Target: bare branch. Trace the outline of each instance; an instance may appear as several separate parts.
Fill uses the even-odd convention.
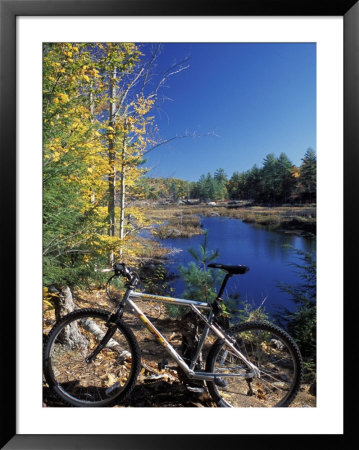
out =
[[[130,82],[120,98],[119,99],[118,106],[115,112],[115,116],[117,115],[121,107],[124,103],[129,92],[135,85],[143,73],[144,72],[144,68],[141,68],[141,69],[132,81]]]
[[[131,90],[137,85],[142,77],[142,85],[140,89],[141,94],[145,97],[144,91],[146,87],[151,83],[152,79],[156,76],[153,71],[153,67],[160,54],[160,46],[156,46],[149,61],[142,66],[132,80],[129,80],[126,88],[121,92],[120,88],[116,94],[118,97],[118,105],[115,112],[117,116],[126,103],[126,100]],[[149,100],[157,98],[160,89],[170,77],[175,75],[189,68],[188,62],[190,58],[185,58],[185,59],[173,65],[163,72],[158,81],[156,86],[153,89],[146,97]],[[128,103],[127,106],[127,112],[128,114]]]
[[[154,64],[154,63],[160,54],[161,53],[160,49],[160,45],[157,45],[152,53],[152,56],[150,60],[147,65],[145,73],[143,80],[143,84],[141,90],[142,95],[144,95],[144,90],[145,86],[149,83],[150,79],[151,69]]]
[[[148,96],[148,99],[157,98],[159,89],[163,86],[167,79],[168,79],[172,76],[181,72],[189,68],[191,66],[187,65],[182,65],[190,59],[186,57],[186,59],[180,62],[175,64],[165,71],[162,76],[153,92],[153,93]]]
[[[205,134],[198,134],[194,132],[191,134],[187,133],[183,135],[179,136],[175,136],[161,141],[157,143],[152,147],[144,152],[144,155],[146,155],[157,148],[162,145],[164,145],[174,140],[178,139],[189,138],[193,138],[210,136],[219,137],[218,135],[213,132]]]

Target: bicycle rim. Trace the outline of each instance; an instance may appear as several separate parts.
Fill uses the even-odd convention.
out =
[[[243,361],[228,347],[220,339],[214,344],[208,356],[207,363],[207,371],[218,374],[217,379],[213,382],[208,383],[209,390],[213,398],[219,406],[230,407],[279,407],[288,406],[294,399],[299,389],[302,375],[302,366],[300,354],[297,346],[287,333],[279,328],[268,323],[254,322],[252,323],[245,323],[235,327],[230,334],[235,340],[235,347],[252,363],[260,370],[260,377],[253,377],[253,373]]]
[[[45,348],[44,369],[46,380],[60,398],[70,405],[77,406],[105,406],[110,404],[116,399],[124,399],[134,387],[140,366],[140,360],[138,346],[132,333],[124,323],[120,324],[111,339],[92,362],[88,363],[86,359],[96,348],[108,329],[107,322],[109,316],[107,312],[99,310],[87,310],[73,312],[67,316],[51,331]]]

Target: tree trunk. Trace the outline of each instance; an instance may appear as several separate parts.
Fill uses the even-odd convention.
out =
[[[93,124],[94,116],[94,103],[93,94],[91,90],[90,95],[90,107],[91,121]],[[92,85],[91,83],[91,87],[92,89]]]
[[[63,344],[71,348],[88,348],[88,343],[86,337],[82,334],[78,328],[77,323],[73,322],[62,331],[60,337]],[[76,306],[73,300],[71,290],[69,286],[65,286],[59,291],[59,295],[55,302],[55,314],[57,322],[61,318],[75,310]],[[95,321],[88,319],[81,320],[81,324],[85,330],[89,331],[94,336],[97,338],[98,342],[105,336],[105,332],[97,325]],[[130,357],[131,355],[128,351],[124,350],[116,340],[111,339],[106,346],[113,349],[118,353],[120,358],[124,359]]]
[[[91,117],[90,119],[91,123],[94,123],[94,115],[95,107],[94,102],[93,93],[91,90],[90,95],[90,100],[89,98],[90,104],[90,113]],[[96,191],[92,190],[91,198],[91,202],[94,204],[96,199],[95,192]],[[92,164],[92,170],[94,170],[94,166]],[[93,87],[91,83],[91,88]]]
[[[75,304],[74,304],[72,295],[71,290],[69,286],[65,286],[58,290],[58,298],[57,296],[55,303],[54,301],[55,309],[55,313],[56,321],[58,321],[64,316],[68,314],[74,310],[75,308]]]
[[[55,303],[55,316],[57,321],[61,319],[64,316],[72,312],[75,308],[75,304],[73,301],[71,290],[69,286],[65,286],[59,291],[59,295],[54,303]],[[79,347],[82,348],[87,348],[88,344],[87,340],[80,332],[75,321],[62,330],[60,337],[63,343],[67,346],[71,348]]]
[[[120,189],[120,215],[119,232],[119,236],[121,241],[120,244],[120,248],[119,252],[120,260],[122,260],[123,248],[124,231],[125,213],[125,164],[126,142],[126,135],[123,140],[122,153],[121,169],[120,180],[121,184]]]
[[[108,142],[109,172],[109,197],[108,204],[109,224],[109,228],[108,232],[111,237],[115,236],[115,213],[116,191],[115,193],[116,185],[116,175],[115,160],[116,158],[114,140],[114,136],[110,138]],[[116,68],[114,68],[111,75],[109,99],[110,101],[109,122],[109,126],[113,128],[115,127],[115,119],[116,105],[115,101],[116,89]],[[112,253],[110,256],[110,261],[111,265],[114,261],[114,257]]]

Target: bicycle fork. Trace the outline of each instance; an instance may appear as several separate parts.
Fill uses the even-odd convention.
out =
[[[110,340],[116,331],[117,327],[116,323],[110,325],[106,333],[98,345],[94,350],[89,356],[85,358],[86,363],[89,364],[93,361],[103,348],[105,348],[107,344]]]

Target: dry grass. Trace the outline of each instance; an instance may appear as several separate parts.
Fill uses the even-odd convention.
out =
[[[199,217],[216,215],[239,219],[247,223],[254,223],[274,229],[282,228],[287,229],[296,229],[315,232],[316,224],[316,205],[270,207],[266,206],[251,206],[227,207],[227,203],[223,203],[213,207],[201,204],[195,205],[171,205],[147,207],[144,210],[146,215],[149,219],[161,222],[163,225],[159,227],[159,238],[174,237],[188,237],[202,233]]]
[[[194,235],[202,234],[203,231],[200,225],[201,225],[200,217],[191,215],[183,215],[179,216],[175,216],[168,219],[165,224],[158,227],[155,232],[156,236],[161,239],[171,238],[178,237],[190,237]]]
[[[169,205],[167,206],[156,206],[152,208],[144,207],[144,213],[149,220],[159,223],[159,225],[155,230],[155,236],[161,239],[180,237],[190,237],[194,235],[202,234],[203,230],[201,228],[200,214],[196,209],[194,213],[186,207],[180,207],[176,205]]]

